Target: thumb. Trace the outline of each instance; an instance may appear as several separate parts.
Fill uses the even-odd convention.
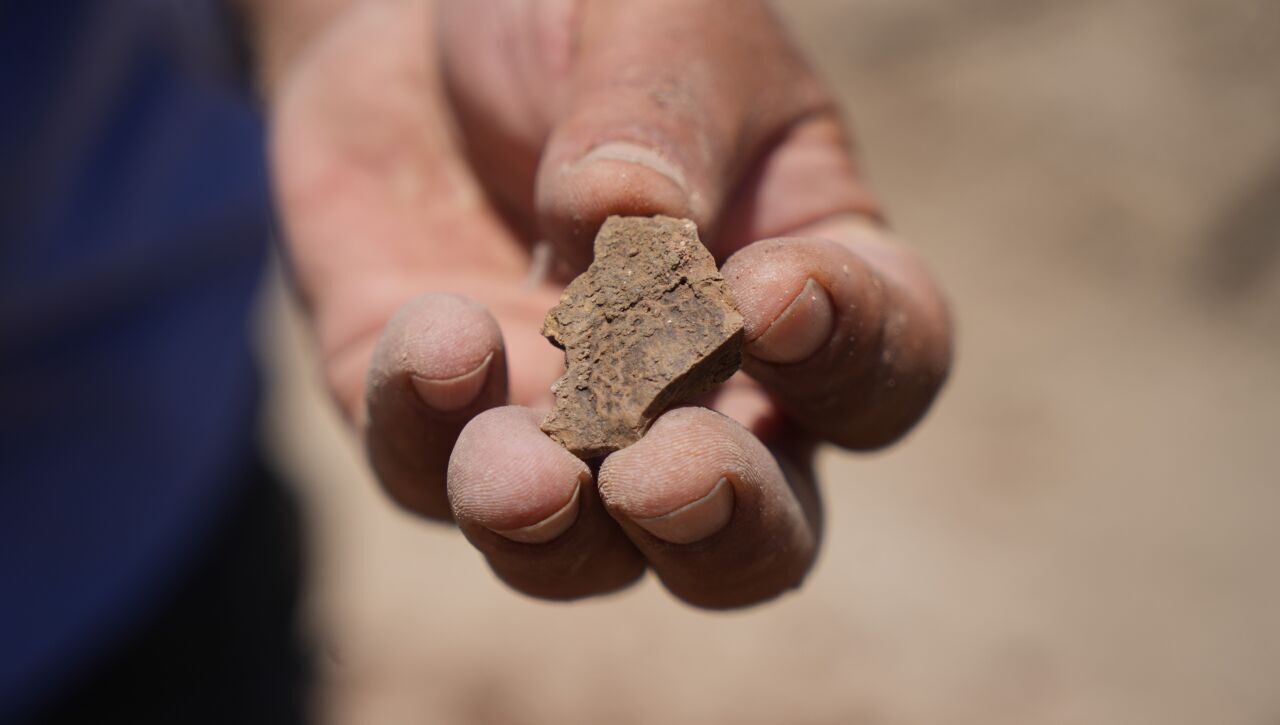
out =
[[[581,269],[591,260],[591,240],[605,218],[612,214],[649,215],[658,213],[693,219],[710,245],[722,209],[750,165],[789,124],[827,103],[825,93],[791,46],[764,3],[753,0],[657,0],[641,3],[584,2],[580,6],[567,101],[556,118],[537,173],[535,200],[540,227],[570,268]]]

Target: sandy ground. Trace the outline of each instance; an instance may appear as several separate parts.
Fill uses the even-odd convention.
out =
[[[325,649],[323,709],[332,723],[726,723],[1270,725],[1280,722],[1280,357],[1280,5],[1273,0],[1080,0],[1076,1],[808,0],[784,3],[784,14],[849,104],[873,180],[887,201],[896,227],[929,257],[953,299],[961,342],[954,377],[929,419],[902,446],[875,456],[824,453],[829,535],[820,563],[804,590],[764,607],[733,614],[704,614],[673,601],[653,581],[613,598],[570,605],[538,603],[502,588],[457,533],[397,514],[377,493],[316,383],[305,341],[277,291],[267,318],[273,381],[269,436],[314,513],[317,558],[311,607]]]

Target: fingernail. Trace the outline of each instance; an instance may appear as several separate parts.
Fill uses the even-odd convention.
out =
[[[545,519],[532,525],[515,529],[502,530],[492,529],[495,533],[511,540],[521,543],[537,544],[549,542],[562,534],[570,528],[576,520],[580,508],[579,503],[581,482],[575,487],[569,501],[560,509]]]
[[[806,283],[800,293],[765,331],[747,346],[747,351],[755,357],[768,362],[785,364],[799,362],[813,355],[830,337],[833,325],[833,309],[829,296],[823,287],[811,278]]]
[[[633,519],[635,523],[657,537],[673,544],[689,544],[706,538],[724,528],[731,517],[735,500],[732,486],[727,478],[721,477],[708,494],[665,515],[642,519]]]
[[[492,351],[476,368],[460,375],[448,378],[432,379],[417,375],[412,376],[414,388],[421,399],[434,410],[445,412],[456,411],[472,403],[478,396],[485,384],[494,355]]]
[[[683,171],[676,165],[653,149],[629,142],[619,141],[609,141],[594,147],[580,158],[573,166],[575,171],[597,161],[617,161],[639,165],[666,177],[682,191],[687,191],[687,184]]]

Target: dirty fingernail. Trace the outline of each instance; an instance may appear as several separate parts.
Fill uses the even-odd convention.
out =
[[[633,519],[635,523],[656,537],[675,544],[688,544],[704,539],[721,530],[731,518],[735,500],[732,486],[727,478],[722,477],[708,494],[667,514],[651,518]]]
[[[757,338],[748,344],[746,349],[752,356],[768,362],[785,364],[799,362],[811,356],[828,340],[832,331],[834,314],[831,301],[825,289],[810,277],[800,293],[767,329]]]
[[[491,529],[496,533],[506,538],[520,543],[537,544],[549,542],[562,534],[570,528],[576,520],[580,507],[579,503],[581,487],[580,483],[574,489],[569,501],[560,509],[543,520],[534,524],[522,528],[503,530]]]
[[[629,142],[619,141],[609,141],[594,147],[580,158],[574,165],[574,170],[580,169],[598,161],[617,161],[639,165],[664,176],[682,191],[687,190],[687,183],[683,172],[679,167],[653,149]]]
[[[414,375],[412,381],[418,395],[432,409],[443,412],[451,412],[464,408],[476,399],[488,378],[488,372],[491,366],[494,353],[491,352],[477,367],[470,371],[454,377],[435,379]]]

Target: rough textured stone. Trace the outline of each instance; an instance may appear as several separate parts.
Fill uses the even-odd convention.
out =
[[[612,217],[606,221],[595,239],[593,264],[567,287],[556,306],[548,313],[541,333],[566,352],[567,373],[552,386],[556,405],[542,423],[542,430],[574,454],[585,459],[601,456],[636,442],[658,414],[723,382],[741,366],[742,320],[711,255],[700,242],[694,222],[667,217]]]

